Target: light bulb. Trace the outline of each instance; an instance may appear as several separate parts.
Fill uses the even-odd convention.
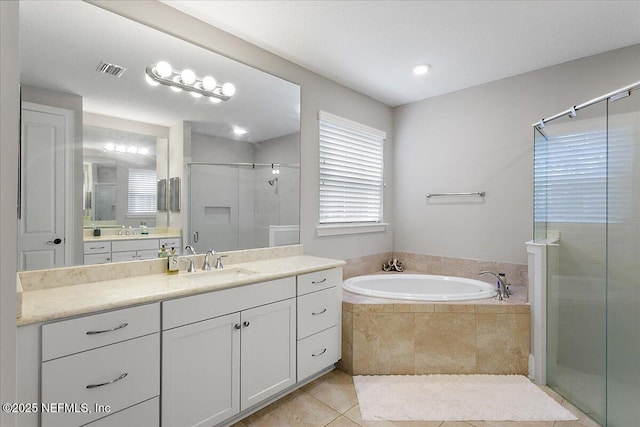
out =
[[[144,147],[143,147],[138,150],[138,153],[142,155],[146,155],[150,153],[149,152],[148,148]]]
[[[195,73],[191,70],[189,69],[185,69],[181,72],[180,77],[180,79],[183,83],[187,85],[191,85],[195,83],[196,77]]]
[[[128,146],[127,149],[127,153],[129,153],[134,154],[138,152],[138,150],[136,146]]]
[[[235,94],[236,90],[235,86],[231,83],[227,82],[228,83],[223,84],[222,89],[222,93],[227,96],[232,96]]]
[[[155,69],[158,75],[164,78],[166,78],[172,75],[173,71],[172,67],[171,66],[168,62],[164,61],[160,61],[155,65]]]
[[[108,151],[114,151],[115,149],[115,145],[111,143],[107,143],[104,147],[105,150]]]
[[[152,86],[157,86],[161,83],[159,83],[151,78],[149,75],[145,75],[145,79],[148,84]]]
[[[202,82],[202,86],[205,90],[212,91],[214,90],[216,86],[216,79],[210,76],[207,76],[203,78]]]
[[[126,146],[122,145],[118,145],[115,147],[115,151],[118,152],[126,152]]]

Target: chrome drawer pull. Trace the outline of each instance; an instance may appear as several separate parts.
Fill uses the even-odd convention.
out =
[[[248,321],[244,321],[243,324],[244,327],[248,327],[250,326],[250,322]]]
[[[124,323],[112,329],[97,331],[87,331],[86,334],[89,335],[93,335],[98,334],[115,331],[121,329],[122,329],[128,326],[128,323]]]
[[[89,247],[90,250],[103,249],[105,249],[105,246],[102,246],[98,247]]]
[[[325,278],[319,281],[313,281],[310,283],[315,284],[320,284],[326,282],[327,279]]]
[[[318,312],[312,312],[312,315],[319,315],[325,313],[327,310],[327,308],[323,309],[322,311]]]
[[[234,328],[238,330],[239,329],[241,329],[241,325],[240,324],[236,324],[235,323]]]
[[[327,348],[324,348],[324,350],[322,352],[314,354],[312,354],[312,357],[317,357],[323,354],[327,351]]]
[[[116,378],[110,381],[104,383],[98,384],[91,384],[86,386],[87,389],[91,389],[100,387],[112,384],[125,378],[128,374],[129,373],[123,373],[123,374]]]

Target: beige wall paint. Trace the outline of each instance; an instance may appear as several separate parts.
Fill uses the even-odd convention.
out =
[[[332,237],[317,237],[315,229],[318,219],[318,110],[323,110],[387,132],[388,136],[385,149],[387,176],[384,217],[387,222],[393,223],[391,204],[392,126],[392,111],[390,107],[329,80],[194,18],[179,12],[161,3],[144,1],[111,2],[104,0],[91,1],[91,3],[150,26],[164,31],[205,48],[300,85],[301,92],[301,240],[306,254],[346,259],[392,250],[392,232],[390,228],[386,232]]]
[[[19,72],[18,51],[18,2],[0,2],[0,63],[2,67],[0,73],[0,147],[0,159],[0,240],[3,244],[3,254],[0,258],[0,402],[16,402],[16,329],[15,325],[16,311],[16,251],[17,226],[16,215],[18,150],[19,128]],[[15,415],[1,411],[0,416],[0,425],[10,427],[14,426],[16,422]]]
[[[635,45],[417,102],[394,108],[394,186],[395,251],[523,264],[527,261],[524,243],[532,238],[533,183],[533,132],[531,124],[568,108],[640,80],[640,45]],[[426,201],[427,192],[463,192],[486,191],[484,202],[477,198],[445,198]]]

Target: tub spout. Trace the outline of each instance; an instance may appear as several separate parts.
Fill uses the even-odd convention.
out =
[[[505,298],[509,298],[509,292],[504,273],[495,273],[488,271],[481,271],[478,275],[490,274],[496,277],[497,281],[497,290],[498,292],[496,298],[502,302]]]

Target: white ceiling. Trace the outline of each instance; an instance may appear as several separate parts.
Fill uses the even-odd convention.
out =
[[[20,53],[21,83],[37,87],[82,96],[83,111],[169,127],[183,121],[190,121],[194,131],[225,138],[250,142],[260,142],[299,131],[299,86],[250,67],[82,1],[20,1]],[[229,101],[213,104],[204,97],[196,99],[184,92],[175,93],[163,86],[151,87],[145,81],[145,67],[160,60],[166,60],[178,69],[191,68],[200,76],[211,74],[221,83],[229,81],[235,84],[237,92]],[[126,67],[125,73],[119,78],[95,72],[100,60]],[[242,136],[233,135],[233,126],[245,128],[249,132]]]
[[[640,43],[640,1],[291,1],[242,1],[168,0],[163,2],[313,71],[391,106],[396,106],[519,74],[629,45]],[[429,75],[418,78],[411,75],[413,66],[425,62],[433,65]]]

